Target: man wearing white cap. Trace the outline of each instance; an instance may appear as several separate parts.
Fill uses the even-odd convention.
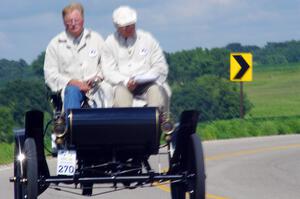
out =
[[[166,81],[168,73],[168,67],[163,53],[157,41],[152,36],[150,33],[140,30],[136,30],[135,26],[137,21],[137,14],[135,10],[127,6],[122,6],[113,11],[113,22],[117,30],[114,34],[109,35],[105,42],[105,45],[103,57],[103,73],[106,80],[114,86],[114,98],[113,107],[130,107],[134,105],[134,99],[139,98],[146,101],[147,106],[155,107],[159,107],[161,112],[167,112],[169,105],[168,105],[171,92]]]

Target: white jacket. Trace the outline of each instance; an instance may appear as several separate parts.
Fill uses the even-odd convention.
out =
[[[101,61],[102,49],[104,42],[103,38],[97,33],[90,30],[84,29],[82,37],[78,45],[73,45],[73,38],[64,31],[59,34],[51,40],[46,50],[44,66],[44,71],[45,81],[52,91],[55,92],[61,91],[62,97],[64,99],[64,90],[67,84],[71,79],[75,79],[85,81],[97,75],[98,76],[102,77]],[[109,102],[111,97],[110,94],[109,84],[105,82],[101,82],[99,86],[87,93],[87,97],[90,99],[89,104],[98,107],[109,106]]]
[[[138,75],[144,75],[153,77],[157,77],[156,83],[163,86],[166,90],[169,97],[171,96],[171,92],[169,87],[166,81],[168,73],[168,66],[165,59],[163,52],[160,47],[158,42],[154,39],[150,33],[141,30],[137,30],[135,38],[130,38],[126,40],[117,33],[119,32],[109,35],[105,42],[104,53],[102,58],[103,64],[103,73],[106,80],[113,85],[121,84],[126,85],[129,79]]]

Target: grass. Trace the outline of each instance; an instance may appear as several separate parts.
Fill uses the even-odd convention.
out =
[[[254,68],[253,77],[253,82],[244,82],[244,91],[251,102],[254,106],[250,112],[246,114],[245,119],[222,120],[198,124],[197,131],[201,136],[203,140],[222,139],[237,137],[242,137],[285,134],[300,133],[300,64],[290,64],[288,65],[264,66],[258,66]]]
[[[0,143],[0,165],[3,164],[7,164],[12,162],[13,161],[14,153],[14,143],[10,144],[4,143]],[[51,141],[49,137],[47,136],[44,141],[46,148],[49,150],[51,149]],[[49,152],[49,151],[45,150],[45,155],[52,155]]]
[[[256,70],[254,70],[253,77],[253,81],[251,82],[244,83],[244,90],[247,96],[254,106],[251,111],[251,112],[246,115],[246,118],[269,117],[294,116],[300,115],[300,64],[294,64],[289,66],[281,67],[260,67]]]
[[[243,137],[274,135],[289,134],[300,134],[300,116],[289,116],[287,117],[280,117],[254,118],[244,119],[222,120],[216,121],[199,124],[197,127],[197,131],[203,140],[208,140],[223,139]]]
[[[14,147],[13,148],[14,144],[0,143],[0,164],[4,164],[11,163],[12,161],[14,150],[13,151]]]

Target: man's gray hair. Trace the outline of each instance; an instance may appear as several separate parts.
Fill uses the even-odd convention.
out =
[[[84,14],[84,9],[82,5],[83,4],[77,3],[72,3],[70,4],[65,7],[64,8],[62,11],[62,16],[63,18],[69,13],[75,10],[81,11],[80,12],[83,18]]]

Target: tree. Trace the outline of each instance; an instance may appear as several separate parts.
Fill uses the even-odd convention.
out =
[[[171,111],[174,115],[176,119],[182,111],[187,110],[194,109],[200,111],[200,121],[207,121],[221,119],[230,119],[239,117],[239,90],[235,84],[223,78],[219,78],[218,76],[210,75],[206,75],[196,79],[195,81],[186,83],[173,89],[173,93],[171,107]],[[252,106],[245,95],[244,102],[244,107],[245,113],[249,112]]]
[[[192,50],[186,51],[182,51],[170,54],[166,54],[166,58],[168,63],[170,67],[169,74],[169,82],[172,84],[177,84],[193,81],[194,79],[207,74],[216,75],[220,77],[228,78],[228,69],[229,51],[225,49],[220,48],[216,48],[209,50],[207,49],[197,48]]]
[[[0,80],[0,85],[4,85],[6,82],[18,79],[18,78],[22,78],[26,76],[26,70],[28,67],[27,63],[23,60],[22,59],[18,62],[16,61],[12,61],[5,59],[1,59],[0,62]]]
[[[227,49],[231,52],[255,52],[261,49],[257,46],[253,45],[246,45],[244,46],[239,43],[231,43],[227,45],[226,45],[225,49]]]
[[[38,77],[43,78],[44,75],[43,68],[45,56],[45,52],[42,52],[37,58],[37,59],[32,62],[31,67],[34,75],[36,75]]]
[[[24,126],[24,116],[26,112],[32,109],[35,109],[43,111],[51,112],[51,110],[47,99],[45,86],[43,82],[39,80],[18,80],[7,83],[1,91],[0,89],[0,106],[8,107],[11,111],[16,125],[20,127]]]

